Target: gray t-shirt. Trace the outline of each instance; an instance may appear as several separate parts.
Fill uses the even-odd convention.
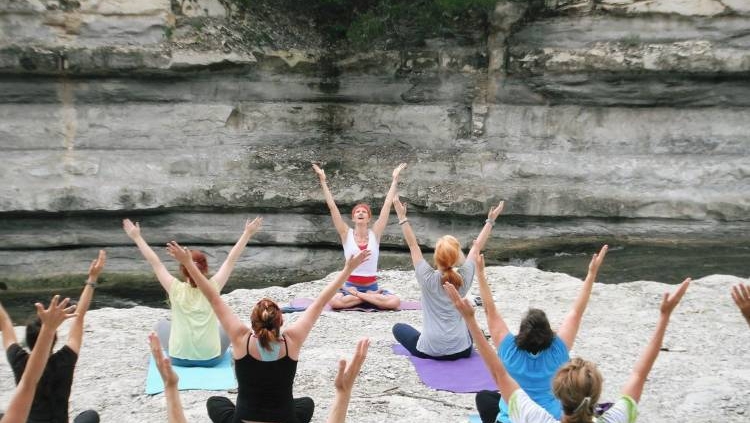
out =
[[[415,266],[416,277],[421,287],[421,300],[423,312],[423,330],[417,342],[417,350],[432,356],[440,356],[454,354],[465,350],[471,346],[472,342],[465,321],[452,303],[441,283],[442,276],[441,272],[434,269],[424,259]],[[466,295],[472,284],[475,268],[474,262],[467,260],[458,270],[464,282],[458,291],[462,297]]]

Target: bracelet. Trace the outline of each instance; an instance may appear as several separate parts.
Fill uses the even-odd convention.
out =
[[[495,225],[495,221],[488,218],[487,220],[486,218],[485,224],[490,224],[493,228]]]
[[[404,223],[408,223],[408,218],[404,218],[403,220],[399,220],[398,224],[401,225],[406,224]]]
[[[85,284],[91,286],[92,288],[96,288],[98,286],[97,282],[92,282],[86,281]]]

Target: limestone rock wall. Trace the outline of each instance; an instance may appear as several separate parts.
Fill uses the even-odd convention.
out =
[[[150,280],[149,270],[119,228],[121,217],[140,219],[146,239],[156,246],[175,238],[207,250],[216,267],[239,235],[244,217],[260,214],[268,217],[232,283],[238,286],[309,279],[337,268],[341,255],[310,161],[322,162],[344,215],[355,202],[382,203],[394,165],[409,162],[400,187],[425,247],[445,232],[456,234],[467,244],[477,234],[489,206],[504,198],[507,208],[487,251],[492,259],[578,242],[748,244],[750,152],[750,55],[750,11],[742,1],[546,1],[542,11],[520,2],[499,1],[486,44],[461,46],[438,40],[417,51],[332,52],[315,49],[190,49],[180,42],[181,21],[222,19],[222,2],[183,2],[181,11],[173,11],[168,1],[80,1],[77,8],[58,1],[8,0],[0,3],[0,147],[3,157],[0,191],[0,279],[15,287],[32,286],[44,279],[58,283],[71,273],[82,272],[94,250],[104,246],[114,251],[110,280]],[[399,228],[394,225],[386,233],[384,265],[405,263]]]

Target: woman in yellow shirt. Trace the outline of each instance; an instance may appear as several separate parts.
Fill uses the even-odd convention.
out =
[[[124,218],[123,228],[127,235],[132,239],[151,266],[157,278],[169,296],[171,311],[171,321],[163,320],[157,323],[156,331],[161,339],[163,345],[168,345],[168,353],[174,365],[189,367],[211,367],[219,363],[229,344],[228,338],[219,325],[217,318],[210,305],[184,267],[179,266],[184,281],[175,278],[166,268],[156,254],[141,236],[139,224]],[[263,220],[259,217],[252,220],[247,219],[243,233],[216,274],[209,280],[219,293],[226,283],[238,259],[252,235],[256,233]],[[208,265],[205,255],[199,251],[192,251],[192,260],[205,276],[208,272]]]

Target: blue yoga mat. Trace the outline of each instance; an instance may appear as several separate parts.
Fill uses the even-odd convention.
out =
[[[237,384],[232,366],[231,350],[227,350],[219,364],[213,367],[190,367],[172,366],[179,377],[178,390],[227,390],[236,388]],[[149,356],[149,363],[146,380],[145,392],[150,395],[160,393],[164,391],[164,385],[152,356]]]
[[[482,423],[481,419],[479,414],[470,414],[469,417],[469,423]]]

